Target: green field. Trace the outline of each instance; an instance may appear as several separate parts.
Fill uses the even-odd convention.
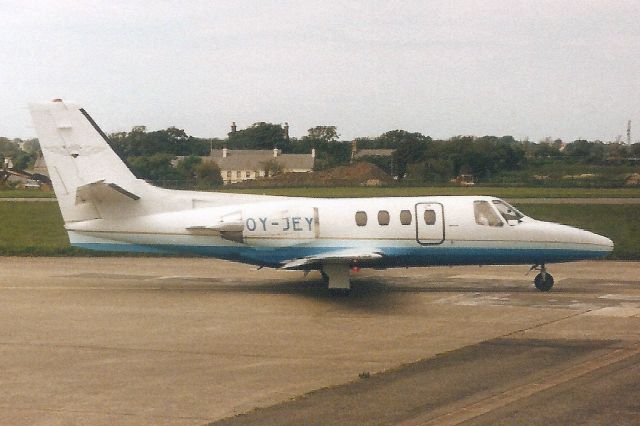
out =
[[[76,254],[81,251],[71,248],[69,244],[57,203],[47,202],[0,202],[0,254],[5,255],[62,255]]]
[[[8,190],[4,189],[0,191],[0,198],[54,198],[54,192],[47,192],[35,189],[33,190]]]
[[[46,202],[0,202],[0,255],[101,255],[100,253],[71,248],[69,245],[57,204]],[[523,212],[537,219],[558,222],[586,229],[606,236],[612,239],[616,245],[610,259],[640,259],[640,216],[637,205],[571,205],[529,204],[522,207]]]
[[[613,240],[615,245],[614,252],[608,257],[611,259],[640,260],[640,220],[639,205],[622,205],[546,204],[525,204],[519,209],[527,215],[537,219],[561,223],[581,228],[603,235]]]
[[[459,195],[490,195],[505,198],[627,198],[640,197],[640,188],[555,188],[533,187],[497,187],[485,186],[463,187],[450,186],[434,187],[390,186],[392,187],[339,187],[255,188],[222,188],[222,192],[248,193],[257,194],[295,196],[322,197],[334,198],[345,197],[408,196]],[[0,198],[50,198],[55,195],[51,192],[46,192],[34,190],[0,190]]]

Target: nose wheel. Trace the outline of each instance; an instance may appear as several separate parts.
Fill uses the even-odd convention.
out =
[[[554,283],[554,279],[551,274],[547,273],[546,268],[544,264],[540,265],[535,265],[531,267],[531,270],[538,270],[541,272],[535,276],[534,283],[535,287],[540,291],[547,292],[553,287]]]

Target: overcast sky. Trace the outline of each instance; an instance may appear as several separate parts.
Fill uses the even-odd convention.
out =
[[[640,138],[640,1],[287,1],[28,1],[0,0],[0,137],[35,137],[26,107],[27,102],[60,98],[80,102],[106,132],[129,130],[134,124],[159,129],[176,126],[197,137],[225,137],[233,120],[241,129],[257,121],[290,122],[292,136],[303,136],[310,126],[336,124],[342,139],[378,135],[388,130],[404,129],[443,139],[456,135],[511,135],[536,141],[547,136],[569,140],[580,138],[610,140],[626,132],[627,119],[635,123],[634,141]]]

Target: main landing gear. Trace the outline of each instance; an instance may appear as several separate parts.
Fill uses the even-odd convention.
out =
[[[328,289],[330,294],[336,296],[346,296],[350,294],[350,266],[347,264],[324,264],[321,269],[321,273],[324,279],[328,284]]]
[[[545,292],[549,291],[554,285],[554,279],[551,274],[547,273],[545,265],[544,264],[536,265],[538,264],[532,266],[530,270],[539,270],[541,273],[537,274],[534,280],[535,287],[539,290]]]

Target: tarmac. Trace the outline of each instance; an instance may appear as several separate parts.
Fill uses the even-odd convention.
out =
[[[640,410],[640,262],[581,262],[548,266],[557,283],[550,293],[539,293],[532,285],[533,275],[525,276],[528,266],[427,268],[364,270],[354,275],[352,295],[345,297],[330,297],[317,273],[285,272],[208,259],[91,257],[83,258],[0,258],[0,424],[24,425],[79,424],[230,424],[514,424],[639,424]]]

